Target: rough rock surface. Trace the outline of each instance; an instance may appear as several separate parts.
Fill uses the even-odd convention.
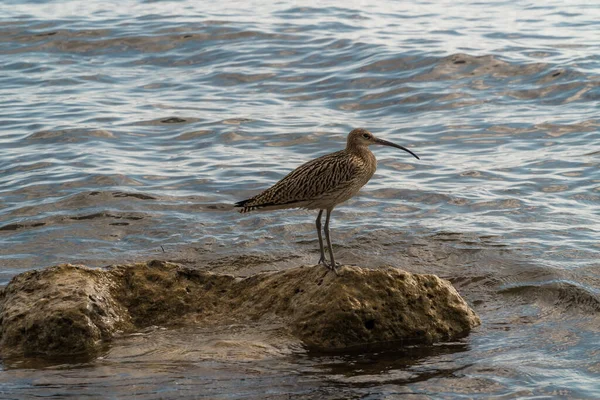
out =
[[[77,354],[92,354],[99,349],[103,341],[110,340],[117,330],[133,330],[128,311],[111,296],[115,281],[104,271],[69,265],[61,265],[45,269],[29,271],[14,277],[9,284],[0,294],[0,353],[3,357],[14,355],[24,356],[37,355],[57,356]]]
[[[450,283],[434,275],[421,275],[390,268],[372,270],[351,266],[345,266],[338,277],[331,273],[324,275],[322,267],[309,267],[293,269],[270,275],[258,275],[241,282],[236,286],[243,288],[237,300],[239,309],[245,315],[260,319],[266,313],[272,313],[287,319],[290,324],[292,333],[309,346],[321,349],[332,350],[393,341],[406,341],[412,343],[429,343],[456,338],[469,332],[471,328],[479,324],[479,319],[463,300]]]
[[[289,335],[298,339],[306,346],[323,350],[338,350],[387,342],[431,343],[463,336],[480,323],[479,319],[450,284],[434,275],[417,275],[391,268],[373,270],[346,266],[341,269],[339,276],[329,273],[321,266],[300,267],[274,273],[258,274],[244,279],[186,268],[171,263],[152,261],[148,263],[114,266],[101,270],[66,264],[17,275],[0,294],[0,355],[5,356],[93,354],[119,332],[132,332],[152,325],[171,326],[194,323],[205,325],[245,321],[264,324],[281,323]]]

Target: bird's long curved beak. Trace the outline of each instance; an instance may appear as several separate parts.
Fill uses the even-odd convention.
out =
[[[397,148],[405,151],[409,153],[415,157],[415,158],[420,160],[420,158],[414,153],[408,149],[404,147],[388,141],[382,139],[376,138],[374,138],[374,142],[378,144],[384,145]]]

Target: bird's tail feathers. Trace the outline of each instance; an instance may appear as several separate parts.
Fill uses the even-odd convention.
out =
[[[245,205],[247,204],[253,200],[252,198],[250,199],[248,199],[237,202],[233,205],[236,207],[243,207],[238,211],[241,213],[245,213],[253,210],[257,208],[257,207],[253,206],[249,206]]]
[[[242,207],[239,211],[240,213],[244,213],[260,209],[265,210],[274,210],[288,208],[302,208],[304,202],[300,202],[294,201],[284,203],[268,202],[250,204],[258,199],[252,198],[251,199],[243,200],[235,203],[234,206],[237,207]]]

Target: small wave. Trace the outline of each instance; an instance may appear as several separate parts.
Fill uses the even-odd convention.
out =
[[[0,231],[14,231],[25,228],[33,228],[43,226],[47,224],[43,222],[36,222],[34,223],[15,223],[2,226],[0,226]]]
[[[57,142],[81,142],[92,139],[114,139],[115,135],[111,132],[103,129],[66,129],[64,130],[52,130],[35,132],[27,137],[28,140],[59,141]]]
[[[153,125],[176,124],[191,124],[202,120],[198,118],[188,117],[184,117],[186,118],[175,116],[169,117],[164,117],[156,119],[136,122],[134,125],[146,126]]]
[[[574,282],[560,280],[558,281],[552,281],[527,284],[528,283],[517,284],[502,288],[499,293],[507,295],[516,296],[533,301],[540,301],[569,309],[572,308],[580,309],[596,313],[600,311],[600,296],[591,289],[583,286]]]

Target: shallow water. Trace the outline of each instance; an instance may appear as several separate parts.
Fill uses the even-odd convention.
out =
[[[186,1],[93,1],[85,2],[4,1],[0,9],[0,283],[25,270],[65,262],[97,266],[158,258],[237,275],[314,263],[318,257],[313,212],[301,211],[237,214],[230,204],[258,193],[304,161],[343,147],[348,130],[360,126],[417,152],[422,161],[390,148],[374,148],[380,168],[361,194],[333,212],[332,233],[338,260],[371,267],[389,264],[415,272],[434,273],[451,280],[484,321],[482,326],[459,343],[347,355],[317,355],[281,345],[272,337],[197,328],[167,331],[159,328],[116,340],[101,358],[91,361],[5,360],[0,379],[1,396],[112,397],[344,398],[507,397],[600,398],[600,241],[600,118],[600,6],[587,2],[414,2],[331,2],[299,6],[292,2],[231,2],[224,4]]]

